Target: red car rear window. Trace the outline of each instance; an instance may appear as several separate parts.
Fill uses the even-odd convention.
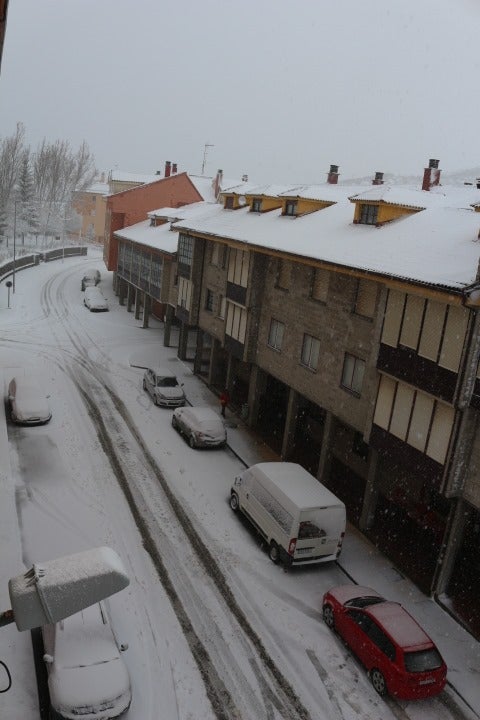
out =
[[[442,664],[442,659],[438,651],[432,648],[433,649],[411,652],[406,652],[404,656],[405,660],[405,667],[408,672],[424,672],[438,669]]]

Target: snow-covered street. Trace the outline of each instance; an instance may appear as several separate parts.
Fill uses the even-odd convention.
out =
[[[227,411],[228,448],[196,451],[171,427],[172,410],[156,407],[142,388],[143,367],[160,364],[173,370],[185,386],[186,397],[192,405],[211,405],[220,411],[219,401],[192,372],[190,364],[179,361],[176,347],[164,348],[162,324],[154,320],[147,330],[117,301],[98,249],[89,249],[88,256],[49,263],[17,273],[16,291],[7,310],[7,289],[0,283],[0,369],[4,391],[11,377],[19,372],[39,374],[53,414],[50,424],[40,427],[17,427],[0,417],[0,522],[1,556],[0,611],[9,607],[8,580],[36,562],[107,544],[119,553],[131,578],[129,587],[108,600],[117,639],[130,646],[124,657],[132,680],[133,700],[126,720],[239,720],[317,720],[456,720],[480,717],[480,645],[443,610],[411,584],[353,528],[349,526],[339,564],[312,566],[287,572],[272,564],[256,533],[228,508],[229,490],[235,475],[247,465],[275,456]],[[435,640],[449,667],[447,689],[437,698],[413,703],[379,698],[369,681],[365,670],[321,620],[321,597],[328,588],[354,580],[403,603]],[[40,718],[30,636],[11,626],[2,630],[1,658],[12,672],[12,689],[0,697],[2,719],[17,720]],[[109,313],[91,313],[84,307],[81,280],[84,270],[98,267],[102,274],[101,290],[109,302]]]

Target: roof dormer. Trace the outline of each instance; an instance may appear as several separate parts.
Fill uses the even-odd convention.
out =
[[[393,187],[378,184],[366,191],[348,198],[355,206],[353,223],[380,226],[397,219],[414,214],[425,209],[425,205],[422,201],[419,191]]]

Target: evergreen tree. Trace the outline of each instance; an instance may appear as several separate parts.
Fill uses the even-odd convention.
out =
[[[20,170],[18,179],[17,202],[19,209],[18,215],[19,229],[22,234],[29,232],[35,232],[39,226],[38,218],[37,205],[34,198],[34,190],[33,173],[31,167],[29,150],[27,148],[22,155]]]

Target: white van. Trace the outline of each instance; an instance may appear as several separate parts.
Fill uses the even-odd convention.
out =
[[[234,511],[241,510],[248,518],[267,542],[269,547],[269,556],[274,563],[281,561],[287,566],[334,561],[340,554],[346,526],[346,512],[344,503],[325,487],[299,464],[284,462],[267,462],[254,465],[235,478],[234,484],[231,489],[230,506]]]

